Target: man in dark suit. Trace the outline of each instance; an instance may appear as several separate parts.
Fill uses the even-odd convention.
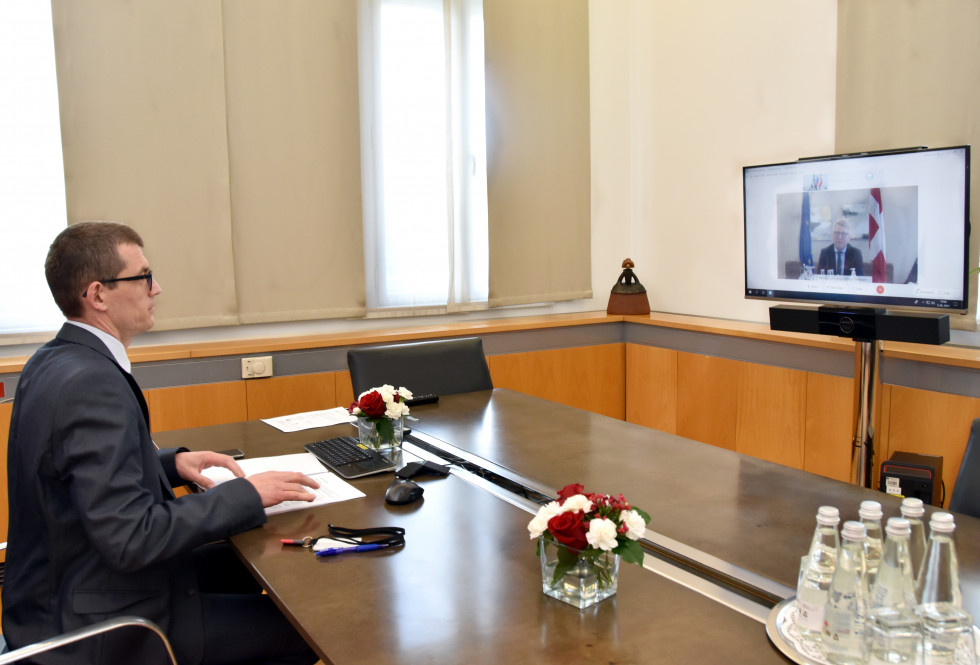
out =
[[[269,472],[245,479],[238,464],[225,454],[157,449],[151,439],[146,402],[130,371],[126,350],[133,338],[154,325],[154,298],[162,292],[142,252],[142,240],[130,226],[106,222],[84,222],[67,227],[52,243],[45,265],[47,282],[67,321],[55,339],[40,348],[26,364],[18,383],[11,420],[8,455],[9,532],[3,593],[3,635],[12,649],[115,616],[137,615],[154,621],[167,633],[180,663],[314,663],[317,657],[220,540],[266,522],[264,508],[286,500],[312,500],[316,482],[299,473]],[[162,651],[145,638],[149,632],[122,630],[37,658],[44,663],[155,663]],[[213,465],[227,468],[239,477],[204,492],[175,497],[172,487],[193,483],[212,486],[200,471]]]
[[[828,246],[821,250],[816,268],[817,274],[822,274],[825,270],[835,275],[851,275],[852,268],[856,276],[864,276],[864,265],[862,253],[859,249],[849,244],[850,234],[849,224],[842,219],[835,222],[833,229],[833,244]]]

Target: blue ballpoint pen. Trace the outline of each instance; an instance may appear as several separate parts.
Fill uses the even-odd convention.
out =
[[[355,546],[330,548],[320,550],[315,552],[316,556],[329,556],[349,552],[360,552],[371,551],[387,547],[387,544],[370,543]]]

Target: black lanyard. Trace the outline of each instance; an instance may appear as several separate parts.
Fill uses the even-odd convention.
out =
[[[405,544],[405,529],[400,527],[380,527],[360,529],[355,529],[329,524],[329,535],[324,537],[328,537],[338,541],[355,545],[370,544],[379,545],[385,547],[397,547]],[[367,539],[371,536],[379,536],[379,538]]]
[[[405,542],[405,529],[400,527],[380,527],[361,529],[355,529],[328,524],[329,531],[328,535],[313,537],[308,536],[301,539],[281,539],[282,544],[301,546],[312,550],[320,539],[329,539],[352,546],[329,548],[325,550],[315,550],[318,556],[330,555],[350,551],[369,551],[403,546]]]

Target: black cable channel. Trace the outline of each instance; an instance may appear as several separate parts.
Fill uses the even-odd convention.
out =
[[[783,598],[747,583],[673,550],[643,538],[637,541],[646,550],[652,555],[701,578],[705,579],[741,596],[771,608],[784,599]],[[476,476],[484,479],[516,495],[543,506],[557,499],[544,494],[420,439],[409,434],[405,440]]]

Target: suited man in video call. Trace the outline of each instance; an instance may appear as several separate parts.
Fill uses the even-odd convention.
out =
[[[864,265],[862,253],[859,249],[849,244],[850,234],[849,224],[842,218],[833,224],[833,243],[821,250],[816,268],[817,274],[822,274],[825,270],[835,275],[851,275],[852,268],[856,276],[864,276]]]
[[[131,372],[126,350],[133,338],[154,326],[154,298],[162,292],[142,251],[143,241],[131,227],[111,222],[83,222],[66,227],[51,244],[44,270],[51,293],[67,319],[55,339],[40,348],[26,364],[17,385],[11,421],[8,453],[9,533],[3,593],[2,633],[10,648],[18,648],[116,616],[133,615],[154,621],[167,634],[179,663],[268,663],[310,665],[318,658],[242,565],[223,539],[266,522],[264,508],[286,500],[312,500],[316,482],[299,473],[271,471],[246,478],[232,457],[212,452],[191,452],[186,449],[157,450],[151,438],[146,402]],[[41,663],[158,663],[165,652],[149,631],[131,628],[113,631],[37,657]],[[200,471],[213,466],[225,467],[238,477],[215,487]],[[176,498],[172,488],[193,483],[210,489]]]

